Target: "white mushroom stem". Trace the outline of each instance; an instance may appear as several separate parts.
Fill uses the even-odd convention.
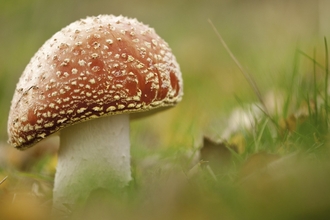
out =
[[[71,126],[62,130],[61,133],[60,147],[58,155],[58,162],[56,172],[53,195],[53,211],[67,212],[66,208],[75,207],[76,203],[86,200],[92,191],[101,188],[112,190],[122,188],[128,184],[131,179],[130,160],[129,122],[129,115],[125,114],[100,118],[88,121]]]

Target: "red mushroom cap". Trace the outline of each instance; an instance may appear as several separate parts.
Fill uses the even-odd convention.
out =
[[[95,17],[89,17],[72,23],[51,37],[34,55],[24,71],[18,83],[12,102],[8,122],[9,143],[20,149],[24,149],[65,127],[80,122],[103,116],[125,113],[141,112],[165,106],[173,106],[182,99],[183,91],[182,78],[179,66],[167,43],[157,35],[153,29],[139,22],[135,19],[131,19],[121,16],[102,15]]]

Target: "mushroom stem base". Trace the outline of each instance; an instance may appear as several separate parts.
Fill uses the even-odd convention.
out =
[[[121,189],[127,185],[131,179],[130,160],[129,123],[129,114],[100,118],[74,125],[61,131],[60,149],[58,155],[58,162],[56,171],[53,195],[53,211],[64,213],[71,212],[66,209],[73,209],[81,202],[85,202],[91,192],[98,189],[103,188],[111,191]]]

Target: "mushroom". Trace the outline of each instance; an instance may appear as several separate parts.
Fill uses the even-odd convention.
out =
[[[32,58],[23,73],[18,83],[11,105],[8,122],[9,143],[20,150],[26,149],[45,138],[60,131],[60,148],[58,154],[58,161],[54,183],[53,200],[53,208],[66,211],[66,207],[75,206],[77,202],[86,199],[91,191],[100,188],[126,187],[131,179],[130,162],[129,114],[133,113],[132,117],[142,117],[146,111],[156,111],[163,107],[171,107],[181,101],[183,94],[183,83],[179,66],[167,43],[155,33],[153,29],[133,19],[121,16],[117,17],[112,15],[100,15],[96,17],[88,17],[72,23],[51,37],[37,52]]]

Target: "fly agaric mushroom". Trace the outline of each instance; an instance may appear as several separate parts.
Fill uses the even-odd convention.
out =
[[[38,51],[32,58],[23,73],[19,81],[12,102],[8,122],[9,143],[22,151],[50,135],[60,131],[60,148],[58,154],[58,163],[55,177],[53,202],[56,209],[64,209],[64,204],[73,205],[80,199],[86,199],[91,191],[98,188],[108,188],[109,184],[125,187],[131,179],[130,162],[129,114],[133,112],[137,116],[146,111],[155,110],[161,107],[170,107],[181,101],[183,93],[183,83],[179,66],[167,43],[157,35],[153,29],[133,19],[120,16],[106,15],[101,15],[96,17],[88,17],[72,23],[51,37]]]

